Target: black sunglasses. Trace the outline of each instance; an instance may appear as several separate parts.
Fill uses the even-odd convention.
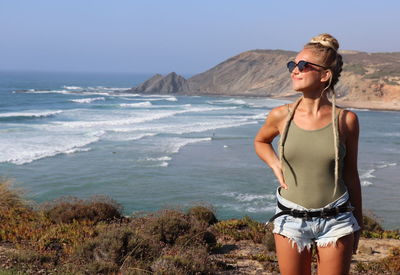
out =
[[[327,69],[326,67],[316,64],[306,61],[302,60],[297,63],[297,64],[293,61],[288,62],[287,64],[287,68],[288,68],[290,73],[293,73],[291,72],[295,69],[296,65],[301,73],[305,68],[313,68],[309,65],[312,65],[323,68],[323,69]]]

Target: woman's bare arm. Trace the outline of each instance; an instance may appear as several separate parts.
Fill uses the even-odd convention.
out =
[[[285,105],[273,109],[269,114],[263,126],[261,127],[254,140],[254,147],[257,154],[260,158],[270,166],[278,180],[280,184],[283,188],[287,189],[287,185],[284,181],[282,171],[281,164],[272,145],[272,142],[276,136],[278,136],[282,130],[284,121],[287,115],[287,106]]]
[[[359,128],[358,118],[355,113],[346,110],[344,124],[345,132],[346,140],[345,138],[346,148],[346,155],[344,160],[343,177],[349,193],[351,205],[355,207],[355,209],[353,213],[361,229],[363,225],[362,202],[361,188],[357,165],[358,157]],[[355,252],[357,248],[360,231],[357,232],[357,233],[354,251]]]

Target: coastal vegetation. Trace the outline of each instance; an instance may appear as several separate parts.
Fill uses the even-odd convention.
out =
[[[39,205],[35,205],[25,200],[22,192],[12,187],[9,181],[3,179],[0,183],[0,274],[250,274],[257,271],[257,274],[273,274],[279,272],[274,249],[274,240],[270,229],[248,217],[218,221],[212,208],[199,205],[195,205],[187,209],[164,209],[151,213],[139,213],[128,217],[123,215],[121,206],[115,201],[105,196],[98,196],[86,199],[67,197]],[[392,248],[387,257],[370,261],[357,261],[352,266],[353,274],[397,274],[400,270],[400,246]],[[371,217],[365,217],[363,238],[370,238],[400,240],[400,230],[387,231]]]

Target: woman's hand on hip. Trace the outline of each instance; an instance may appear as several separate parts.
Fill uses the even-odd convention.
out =
[[[278,180],[281,187],[287,190],[288,188],[288,187],[284,180],[282,168],[281,168],[279,164],[277,167],[272,169],[275,175]]]

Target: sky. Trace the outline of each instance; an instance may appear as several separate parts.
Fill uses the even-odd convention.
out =
[[[338,39],[341,49],[371,52],[400,52],[400,0],[375,1],[367,0],[328,1],[318,0],[288,1],[256,0],[124,0],[0,0],[0,71],[118,72],[147,73],[168,73],[173,71],[179,74],[195,74],[205,71],[229,58],[242,52],[254,49],[279,49],[297,51],[312,37],[320,33],[330,33]]]

